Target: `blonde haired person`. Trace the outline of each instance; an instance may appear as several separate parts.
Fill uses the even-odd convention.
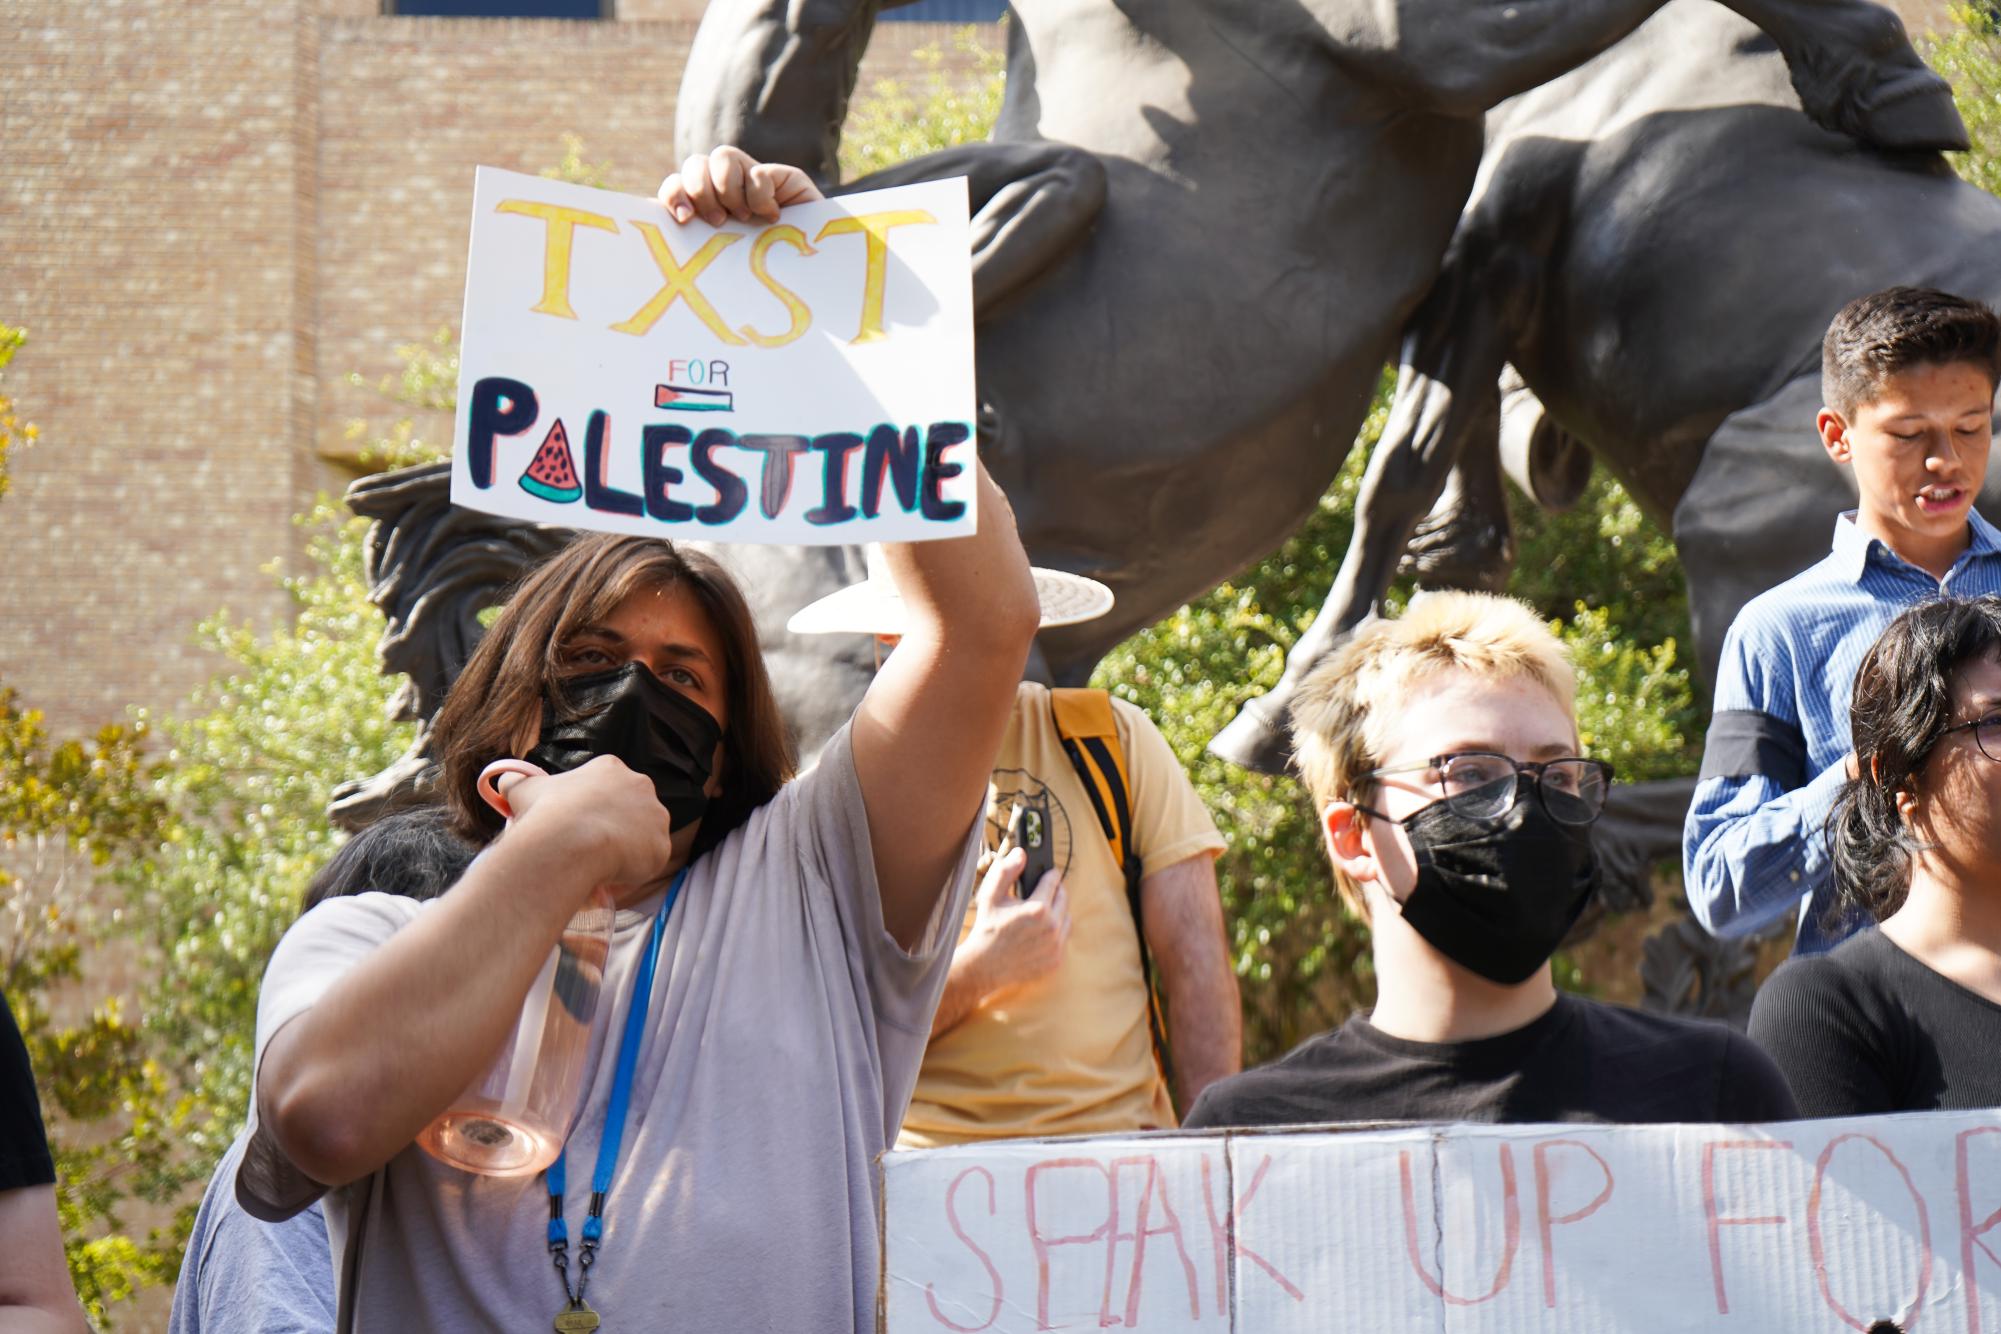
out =
[[[1377,1005],[1273,1063],[1211,1085],[1183,1123],[1191,1128],[1347,1121],[1761,1121],[1792,1117],[1794,1101],[1776,1067],[1748,1040],[1718,1025],[1668,1018],[1557,993],[1548,960],[1588,902],[1598,876],[1589,830],[1603,808],[1610,766],[1579,755],[1572,668],[1559,641],[1527,606],[1484,594],[1434,593],[1415,599],[1404,616],[1366,626],[1307,681],[1292,708],[1297,759],[1320,818],[1326,850],[1343,899],[1371,927]]]

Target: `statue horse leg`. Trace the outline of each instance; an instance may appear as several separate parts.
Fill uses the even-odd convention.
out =
[[[1260,772],[1282,772],[1290,756],[1288,709],[1301,683],[1339,644],[1377,612],[1417,523],[1435,508],[1456,466],[1478,453],[1495,454],[1500,377],[1514,336],[1531,309],[1539,267],[1526,253],[1512,248],[1491,249],[1461,232],[1433,288],[1407,327],[1395,397],[1383,435],[1369,462],[1356,507],[1356,527],[1323,610],[1289,652],[1283,678],[1270,694],[1246,702],[1235,719],[1209,742],[1211,753]]]
[[[1512,479],[1523,494],[1545,511],[1569,510],[1587,491],[1596,462],[1588,446],[1556,421],[1512,365],[1503,366],[1493,405],[1498,421],[1468,429],[1469,440],[1498,439],[1498,450],[1475,448],[1460,453],[1437,504],[1412,532],[1400,571],[1426,588],[1448,588],[1499,593],[1507,590],[1516,559],[1504,477]]]
[[[990,315],[1006,299],[1024,290],[1082,241],[1107,200],[1106,170],[1096,155],[1069,145],[1050,142],[984,142],[958,146],[888,167],[841,187],[841,194],[959,176],[967,176],[971,214],[972,274],[976,321]]]
[[[1950,85],[1922,61],[1895,12],[1868,0],[1723,0],[1727,7],[1747,18],[1772,37],[1787,60],[1791,80],[1806,112],[1816,123],[1870,145],[1891,150],[1959,151],[1969,147],[1968,132],[1955,106]]]
[[[783,162],[802,168],[824,186],[838,179],[837,153],[841,129],[882,0],[708,0],[688,55],[676,103],[675,130],[676,162],[720,144],[736,144],[761,161]]]
[[[1787,59],[1793,84],[1808,115],[1822,127],[1876,147],[1894,150],[1956,150],[1969,145],[1947,83],[1924,64],[1894,13],[1870,0],[1720,0],[1767,32]],[[1450,114],[1475,114],[1577,67],[1631,34],[1668,0],[1514,0],[1507,4],[1467,4],[1462,0],[1384,0],[1372,8],[1392,21],[1399,74],[1413,93]]]
[[[1505,592],[1514,565],[1515,551],[1499,451],[1481,446],[1500,437],[1503,419],[1503,388],[1497,384],[1492,392],[1470,403],[1463,441],[1440,493],[1429,512],[1414,526],[1406,542],[1398,572],[1422,588]],[[1359,497],[1358,510],[1366,515],[1371,496]]]

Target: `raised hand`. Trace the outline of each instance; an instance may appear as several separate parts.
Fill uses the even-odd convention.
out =
[[[601,884],[617,889],[647,885],[661,877],[673,854],[671,821],[650,779],[633,771],[615,756],[600,756],[567,773],[528,776],[510,772],[499,776],[496,786],[511,809],[512,819],[504,838],[545,839],[572,851],[579,865],[590,868],[593,878],[586,890]]]
[[[715,227],[733,219],[740,222],[776,221],[782,208],[824,197],[810,177],[799,168],[780,163],[760,163],[734,146],[721,146],[708,153],[692,155],[661,184],[657,197],[676,221],[685,223],[697,217]]]

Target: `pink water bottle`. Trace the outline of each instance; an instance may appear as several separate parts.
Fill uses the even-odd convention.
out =
[[[419,1134],[418,1143],[434,1157],[461,1170],[503,1178],[537,1174],[555,1160],[566,1138],[581,1097],[585,1059],[613,934],[615,914],[611,895],[602,887],[594,890],[589,904],[572,918],[528,992],[519,1018],[488,1069]],[[503,775],[544,776],[544,770],[525,761],[505,758],[488,765],[478,778],[479,795],[511,822],[512,811],[494,780]]]

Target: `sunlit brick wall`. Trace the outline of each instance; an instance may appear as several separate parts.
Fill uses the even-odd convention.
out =
[[[310,32],[291,5],[260,0],[173,4],[134,0],[13,0],[0,8],[0,47],[10,54],[0,117],[0,321],[29,327],[33,339],[6,374],[7,390],[44,430],[43,444],[16,458],[13,491],[0,505],[0,529],[8,564],[0,617],[0,674],[65,728],[117,715],[127,701],[166,702],[195,684],[209,667],[191,643],[196,620],[225,606],[253,616],[275,609],[258,567],[295,544],[289,517],[306,495],[313,462],[302,446],[313,397],[310,286],[301,282],[300,254],[311,247],[312,147],[298,110],[311,93]]]

